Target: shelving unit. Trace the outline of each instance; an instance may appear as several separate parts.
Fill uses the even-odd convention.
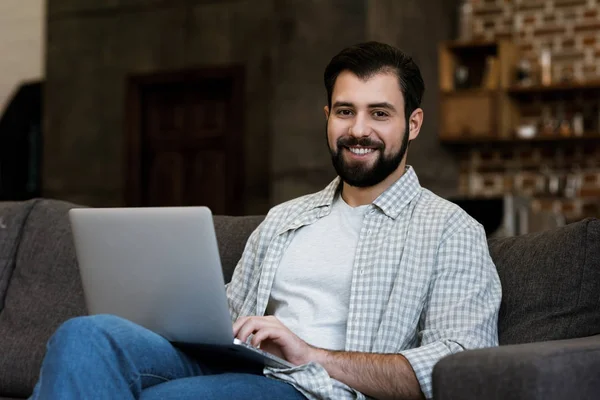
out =
[[[600,91],[600,81],[590,81],[588,82],[565,82],[557,83],[545,86],[538,85],[532,86],[519,86],[513,85],[508,89],[508,93],[514,96],[525,95],[548,94],[548,93],[555,94],[573,93],[577,92]]]
[[[520,86],[515,83],[515,73],[519,55],[516,47],[510,40],[469,42],[459,41],[443,42],[439,48],[440,69],[440,130],[439,137],[442,144],[452,146],[530,145],[535,144],[543,145],[558,142],[568,145],[600,140],[600,80],[588,82],[562,82],[545,85]],[[518,139],[516,133],[517,127],[532,118],[531,113],[539,112],[541,108],[547,108],[558,102],[569,100],[570,115],[581,104],[597,104],[594,114],[599,116],[593,120],[587,119],[584,127],[587,132],[578,136],[572,132],[568,138],[557,133],[553,135],[541,134],[531,139]],[[467,77],[461,80],[458,71],[467,71]]]
[[[440,117],[441,123],[440,140],[455,140],[466,137],[474,138],[501,137],[508,131],[515,117],[515,111],[508,95],[507,90],[511,83],[511,71],[516,60],[517,48],[509,41],[467,43],[456,41],[442,43],[439,48],[440,64],[440,86],[441,98]]]
[[[516,81],[516,70],[519,60],[518,50],[513,43],[506,41],[484,42],[465,42],[451,41],[442,43],[439,48],[440,131],[439,136],[440,143],[456,155],[459,163],[459,193],[466,198],[496,196],[513,193],[530,198],[534,209],[564,216],[567,221],[598,214],[600,207],[600,81],[576,82],[559,82],[548,85],[519,86]],[[528,139],[517,136],[517,128],[523,125],[535,126],[536,135]],[[578,119],[583,122],[583,130],[576,133],[572,123],[576,114],[581,114]],[[468,78],[463,80],[457,72],[461,66],[469,71]],[[571,182],[568,191],[566,182]]]

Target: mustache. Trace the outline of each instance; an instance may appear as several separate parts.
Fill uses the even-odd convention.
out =
[[[337,141],[338,148],[343,147],[347,147],[358,146],[367,147],[375,149],[384,149],[384,144],[380,141],[374,140],[368,137],[357,138],[353,136],[343,136],[345,137],[340,137]]]

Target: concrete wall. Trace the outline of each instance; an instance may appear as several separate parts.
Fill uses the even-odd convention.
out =
[[[448,165],[454,162],[437,146],[437,43],[452,34],[445,0],[404,1],[380,0],[234,0],[224,1],[190,0],[113,0],[94,5],[74,0],[49,0],[44,183],[44,195],[91,205],[118,205],[123,203],[123,135],[125,80],[127,74],[215,64],[244,63],[247,71],[245,126],[246,144],[246,213],[263,213],[272,205],[300,195],[319,190],[334,177],[325,142],[325,122],[322,109],[327,102],[322,80],[324,67],[333,55],[345,46],[368,39],[384,40],[398,45],[414,55],[421,64],[429,90],[425,102],[427,119],[423,134],[411,149],[411,160],[426,185],[439,192],[448,192],[456,186],[456,171]],[[425,31],[426,22],[435,26]]]
[[[0,6],[0,116],[9,101],[21,82],[40,79],[43,75],[43,70],[45,39],[44,31],[46,19],[45,0],[1,0]]]
[[[245,132],[246,136],[246,213],[260,212],[268,207],[268,159],[264,153],[264,146],[268,141],[268,102],[269,98],[271,17],[273,12],[273,1],[196,1],[116,0],[99,3],[59,0],[49,0],[46,108],[45,161],[44,166],[44,195],[90,205],[108,206],[124,204],[124,150],[123,145],[126,77],[130,74],[185,68],[242,63],[246,68]]]

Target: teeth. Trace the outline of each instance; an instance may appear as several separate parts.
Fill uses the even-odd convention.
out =
[[[349,150],[353,153],[358,155],[362,155],[370,153],[374,151],[374,149],[368,148],[362,148],[350,147]]]

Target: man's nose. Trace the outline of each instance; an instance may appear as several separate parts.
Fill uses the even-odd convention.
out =
[[[349,133],[351,136],[360,137],[365,137],[370,135],[370,127],[369,127],[365,117],[360,115],[356,115],[358,116],[354,119],[354,123],[350,126]]]

